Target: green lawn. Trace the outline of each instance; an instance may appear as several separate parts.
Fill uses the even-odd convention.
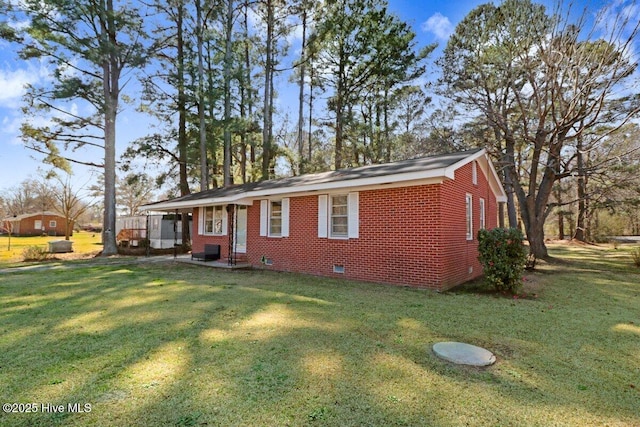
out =
[[[0,235],[0,267],[5,266],[9,263],[13,263],[18,266],[23,259],[23,251],[28,247],[33,246],[37,246],[44,249],[48,249],[48,241],[64,240],[64,236],[22,237],[4,235]],[[100,233],[96,233],[83,231],[75,232],[70,238],[73,243],[73,248],[75,256],[82,255],[94,255],[102,250],[101,238]],[[60,258],[68,257],[68,254],[54,254]]]
[[[37,414],[1,413],[0,426],[96,425],[101,426],[278,426],[282,425],[355,426],[511,426],[591,425],[640,426],[640,273],[623,249],[558,246],[551,250],[562,262],[541,265],[539,271],[527,277],[527,298],[508,298],[465,290],[440,294],[403,288],[256,271],[219,271],[196,266],[169,263],[128,265],[68,262],[54,269],[0,274],[0,402],[36,403]],[[431,344],[444,340],[462,341],[485,347],[497,355],[497,364],[485,369],[456,366],[433,357]],[[89,413],[68,413],[68,404],[91,404]],[[65,413],[42,413],[43,404],[64,405]]]

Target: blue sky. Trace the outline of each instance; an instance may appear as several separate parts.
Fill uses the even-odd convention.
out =
[[[18,60],[10,45],[0,40],[0,191],[17,185],[24,180],[30,177],[36,178],[38,169],[42,166],[40,155],[23,147],[19,134],[21,119],[20,107],[24,84],[37,82],[47,77],[46,70],[36,62],[26,63]],[[389,0],[389,9],[411,25],[417,34],[419,47],[435,42],[439,43],[441,47],[445,45],[448,37],[458,22],[476,6],[487,1],[431,1]],[[139,115],[133,111],[134,106],[124,106],[124,111],[118,116],[118,156],[122,153],[129,142],[147,133],[147,118]],[[74,174],[79,182],[84,182],[88,179],[90,172],[74,166]],[[281,79],[277,92],[284,93],[289,90],[287,80]],[[601,6],[602,2],[590,2],[589,9],[595,10]],[[297,115],[295,108],[289,107],[292,118]],[[97,156],[101,153],[94,152],[86,154]],[[433,59],[439,55],[438,51]]]

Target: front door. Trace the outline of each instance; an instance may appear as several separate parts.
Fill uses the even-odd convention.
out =
[[[241,253],[246,253],[247,229],[247,206],[238,206],[237,209],[236,239],[236,252]]]

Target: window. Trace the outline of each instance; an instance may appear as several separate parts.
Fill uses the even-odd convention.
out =
[[[279,200],[261,200],[260,205],[260,236],[277,237],[289,237],[289,214],[290,198],[283,198]]]
[[[484,229],[486,228],[485,217],[485,200],[481,198],[480,200],[479,198],[479,227],[480,229]]]
[[[336,195],[330,197],[330,235],[333,237],[348,237],[348,196],[346,195]]]
[[[37,230],[44,230],[42,222],[42,220],[35,220],[34,223],[34,229]]]
[[[50,228],[56,228],[57,226],[57,221],[55,220],[50,220],[49,225]]]
[[[326,195],[322,195],[318,196],[318,237],[323,238],[333,238],[342,239],[359,237],[359,192],[353,192],[348,194]]]
[[[281,236],[282,228],[282,201],[270,201],[269,224],[269,236]]]
[[[469,193],[466,196],[466,239],[469,240],[473,240],[473,234],[472,211],[472,197]]]
[[[201,213],[203,213],[203,234],[216,235],[221,235],[225,234],[223,225],[224,221],[224,206],[209,206],[202,208]]]

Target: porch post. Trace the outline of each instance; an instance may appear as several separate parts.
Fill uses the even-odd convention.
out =
[[[228,217],[229,221],[228,232],[229,237],[228,240],[228,265],[232,266],[236,264],[235,255],[235,243],[236,221],[236,212],[235,205],[231,204],[227,205]]]
[[[178,258],[177,257],[177,223],[178,209],[175,209],[173,222],[174,238],[174,243],[173,247],[174,259]]]
[[[149,224],[150,216],[149,211],[146,212],[145,233],[146,247],[145,249],[146,257],[150,257],[150,241],[149,234],[150,236],[149,229]]]

